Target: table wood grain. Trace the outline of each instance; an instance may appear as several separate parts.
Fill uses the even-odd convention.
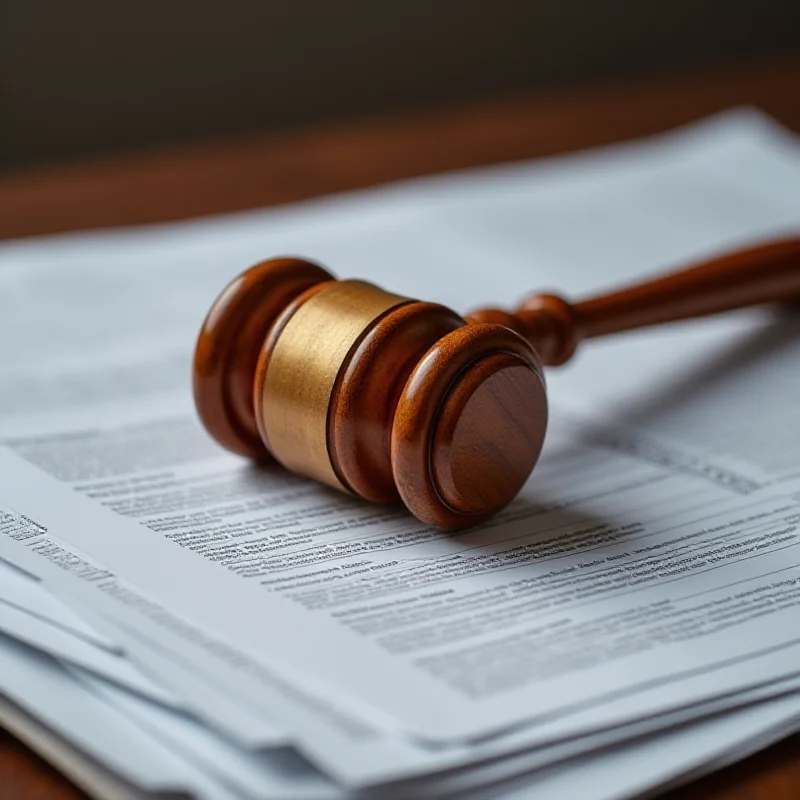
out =
[[[284,203],[458,169],[553,155],[653,134],[742,104],[760,108],[794,131],[800,132],[800,62],[800,58],[612,86],[511,97],[470,106],[402,116],[366,120],[324,128],[192,144],[103,160],[0,174],[0,239],[183,219]],[[800,796],[800,736],[795,736],[719,772],[661,795],[660,800],[797,800]],[[18,800],[79,800],[85,796],[11,736],[0,731],[0,798]]]

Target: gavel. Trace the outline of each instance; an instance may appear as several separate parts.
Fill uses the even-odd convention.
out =
[[[543,367],[566,364],[584,339],[752,306],[800,299],[800,238],[787,238],[737,250],[640,284],[575,303],[550,293],[527,297],[513,312],[489,307],[463,317],[444,306],[393,294],[362,280],[338,280],[318,264],[301,258],[282,257],[259,262],[228,283],[210,309],[198,335],[193,364],[193,392],[198,416],[209,433],[224,448],[256,461],[275,460],[290,470],[377,504],[402,504],[422,522],[448,530],[476,525],[500,511],[519,493],[540,457],[546,434],[548,407]]]

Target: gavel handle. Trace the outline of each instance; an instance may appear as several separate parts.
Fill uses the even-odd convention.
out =
[[[512,315],[496,309],[479,310],[468,317],[468,321],[495,322],[512,327],[529,341],[546,365],[560,365],[569,360],[581,340],[674,321],[711,315],[757,305],[800,300],[800,238],[788,238],[728,253],[690,267],[610,293],[590,298],[573,304],[556,295],[542,294],[527,298]]]

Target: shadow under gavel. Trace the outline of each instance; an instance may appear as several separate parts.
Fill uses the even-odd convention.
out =
[[[420,520],[438,527],[461,528],[480,523],[507,505],[522,488],[540,456],[549,416],[543,367],[565,364],[583,339],[752,306],[800,300],[800,238],[789,238],[739,250],[625,289],[575,303],[551,294],[532,295],[513,312],[487,308],[463,317],[441,305],[394,295],[362,280],[338,280],[316,263],[296,258],[277,258],[258,263],[233,280],[216,299],[201,328],[195,351],[193,379],[194,400],[203,425],[224,448],[258,461],[273,458],[291,470],[378,504],[402,502]]]

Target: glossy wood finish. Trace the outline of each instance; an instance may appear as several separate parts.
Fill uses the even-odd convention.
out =
[[[724,253],[685,270],[671,272],[657,279],[583,301],[575,306],[577,326],[584,339],[658,324],[734,310],[758,304],[785,302],[800,299],[800,236],[768,240],[748,247]],[[529,303],[523,303],[523,309],[529,310]],[[800,212],[796,224],[800,228]]]
[[[778,239],[719,254],[699,264],[687,266],[651,280],[572,304],[560,297],[552,295],[536,295],[525,300],[513,314],[497,309],[477,310],[467,319],[507,325],[525,337],[547,365],[560,365],[569,360],[582,340],[664,323],[724,312],[761,304],[793,301],[800,298],[800,237]]]
[[[378,503],[393,503],[399,500],[391,456],[391,431],[399,398],[412,371],[431,347],[443,337],[464,325],[465,321],[451,310],[437,304],[414,302],[394,309],[366,332],[349,357],[337,381],[331,400],[328,419],[330,454],[334,467],[342,482],[363,498]]]
[[[495,308],[478,309],[467,315],[467,320],[472,323],[490,323],[502,325],[515,331],[529,342],[546,366],[562,365],[572,357],[581,338],[580,324],[575,307],[562,298],[554,295],[536,295],[514,313]]]
[[[477,323],[460,328],[435,342],[412,372],[398,401],[391,432],[391,454],[394,480],[405,506],[423,522],[441,527],[462,528],[479,523],[494,514],[514,497],[536,462],[544,439],[547,420],[547,406],[540,364],[535,353],[521,337],[506,327]],[[463,497],[459,492],[478,485],[485,472],[499,466],[490,489]],[[487,388],[494,401],[489,403],[483,391],[477,399],[486,416],[476,417],[473,395],[483,381],[494,378]],[[511,355],[513,361],[499,366],[491,359],[500,354]],[[524,454],[509,442],[517,436],[525,440]],[[436,441],[447,446],[439,453],[433,448]],[[502,367],[504,380],[497,381]],[[453,504],[447,502],[448,491]],[[437,477],[444,492],[437,485]]]
[[[465,515],[490,513],[505,506],[519,491],[538,460],[546,430],[547,406],[543,382],[537,365],[532,365],[527,359],[505,352],[483,357],[464,371],[449,391],[440,408],[438,423],[430,441],[430,458],[433,483],[439,496],[450,509]]]
[[[198,336],[193,387],[199,417],[214,438],[239,454],[252,452],[262,459],[267,452],[286,468],[338,489],[387,503],[398,498],[424,523],[458,529],[477,523],[504,507],[518,493],[537,461],[546,430],[547,406],[539,358],[525,341],[507,327],[478,323],[470,324],[442,306],[415,302],[362,281],[322,280],[298,295],[300,284],[327,276],[303,260],[278,259],[259,263],[228,285],[212,306]],[[286,304],[281,311],[269,289]],[[248,312],[256,319],[252,324],[241,317]]]
[[[475,524],[507,505],[522,487],[536,463],[546,430],[547,404],[539,365],[561,366],[571,358],[581,340],[667,322],[800,298],[800,237],[740,249],[640,284],[573,304],[555,295],[536,295],[524,301],[514,313],[491,308],[469,314],[458,329],[447,332],[458,316],[435,305],[417,305],[412,319],[392,314],[412,301],[361,281],[324,281],[297,297],[298,281],[321,278],[308,262],[282,259],[258,264],[225,289],[210,311],[198,339],[196,365],[206,371],[193,381],[199,415],[219,442],[236,432],[234,451],[269,452],[289,469],[364,498],[389,502],[398,494],[408,509],[424,523],[456,529]],[[513,353],[522,362],[510,366],[496,356]],[[269,289],[288,306],[281,314]],[[253,314],[253,325],[240,315]],[[405,389],[400,376],[410,376]],[[452,367],[441,362],[452,357]]]
[[[800,133],[800,59],[784,64],[721,70],[715,73],[651,81],[636,86],[555,93],[400,119],[361,123],[323,131],[191,147],[116,160],[0,176],[0,238],[105,226],[164,221],[284,202],[444,170],[552,154],[652,133],[740,103],[757,105]],[[740,763],[661,796],[660,800],[796,800],[800,795],[800,735]],[[74,800],[85,796],[14,739],[0,732],[0,784],[4,793],[16,800]]]
[[[195,349],[193,369],[193,393],[197,410],[206,429],[224,447],[241,455],[260,460],[267,457],[267,451],[257,428],[253,398],[253,382],[259,356],[267,334],[273,323],[295,297],[311,287],[331,279],[330,275],[316,264],[293,258],[280,258],[257,264],[233,280],[221,293],[202,324]]]

